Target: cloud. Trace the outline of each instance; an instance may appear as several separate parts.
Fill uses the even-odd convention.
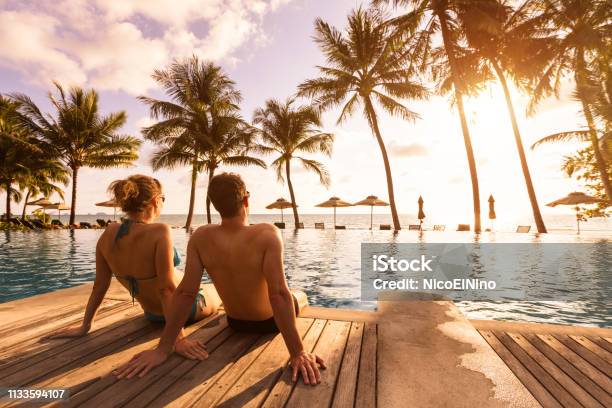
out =
[[[52,79],[67,84],[88,85],[103,90],[121,90],[133,94],[141,94],[156,86],[150,76],[154,69],[162,67],[175,58],[181,58],[195,54],[205,59],[235,63],[237,59],[235,54],[242,47],[250,43],[255,47],[265,40],[262,23],[264,17],[291,0],[211,0],[204,2],[200,0],[135,0],[131,1],[117,0],[67,0],[57,1],[51,0],[35,1],[4,1],[0,14],[0,65],[18,70],[26,79],[46,87]]]
[[[400,145],[394,142],[392,142],[389,148],[391,154],[395,156],[403,157],[426,156],[430,153],[425,146],[415,143],[408,145]]]

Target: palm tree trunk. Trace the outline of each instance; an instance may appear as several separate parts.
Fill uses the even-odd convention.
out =
[[[208,182],[206,200],[206,205],[207,223],[209,224],[213,223],[212,222],[210,207],[210,199],[208,195],[208,189],[210,185],[211,181],[214,176],[215,167],[211,167],[209,171],[209,175]]]
[[[191,226],[193,215],[195,199],[195,193],[197,181],[197,172],[195,162],[192,167],[191,187],[190,196],[189,208],[185,225],[184,229],[189,229]]]
[[[589,102],[586,98],[587,93],[585,84],[586,70],[584,58],[584,51],[579,48],[577,55],[577,59],[576,63],[577,67],[575,71],[575,80],[578,92],[583,109],[584,115],[588,126],[590,138],[601,180],[607,197],[608,203],[612,203],[612,186],[608,175],[607,164],[600,150],[594,119],[591,111]]]
[[[9,180],[6,184],[6,195],[7,193],[6,202],[6,218],[7,222],[10,218],[11,210],[11,183]]]
[[[518,125],[510,94],[504,74],[498,64],[494,62],[493,65],[503,89],[516,143],[522,169],[529,197],[536,226],[539,233],[547,233],[547,231],[539,207],[538,203],[526,158],[521,136]]]
[[[31,189],[28,189],[24,202],[23,207],[21,219],[24,220],[26,215],[27,202],[28,202],[31,193]]]
[[[385,146],[379,128],[375,110],[369,97],[369,96],[364,97],[366,110],[369,117],[369,121],[380,148],[383,159],[385,169],[389,199],[393,223],[395,231],[401,230],[401,227],[396,207],[394,193],[391,169]]]
[[[77,183],[78,176],[78,172],[79,168],[75,166],[75,167],[72,168],[72,186],[71,205],[70,214],[69,225],[75,224],[76,205]]]
[[[299,214],[298,216],[296,201],[293,187],[290,176],[290,158],[288,158],[285,162],[287,182],[290,194],[290,196],[292,204],[292,208],[294,217],[295,229],[297,229],[299,224]]]
[[[451,73],[460,120],[471,178],[473,196],[474,218],[474,231],[478,234],[481,230],[480,202],[479,191],[479,186],[476,165],[468,127],[463,102],[463,94],[462,89],[458,81],[458,72],[454,55],[454,51],[447,25],[448,23],[444,12],[437,12],[440,23],[445,51],[450,64]]]

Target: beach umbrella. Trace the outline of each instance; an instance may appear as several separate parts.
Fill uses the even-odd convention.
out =
[[[363,200],[357,202],[352,205],[357,206],[370,206],[371,208],[371,225],[370,229],[374,228],[373,227],[373,207],[376,206],[388,206],[390,205],[386,202],[373,195],[369,195]]]
[[[426,217],[424,212],[423,209],[424,199],[423,201],[422,196],[419,196],[418,203],[418,218],[421,224],[423,223],[423,219]]]
[[[281,222],[285,223],[284,222],[284,219],[283,210],[288,208],[292,208],[292,203],[288,201],[283,198],[278,199],[272,203],[266,206],[266,209],[280,209],[281,213]]]
[[[58,220],[61,221],[61,211],[71,210],[69,209],[72,208],[64,203],[61,203],[57,202],[59,203],[55,203],[51,206],[47,208],[59,210],[58,211]]]
[[[602,202],[603,200],[586,194],[582,192],[573,192],[564,197],[547,204],[546,205],[550,207],[554,207],[558,205],[566,205],[575,206],[577,223],[577,232],[580,233],[580,224],[581,216],[579,213],[580,209],[579,204],[593,204]]]
[[[488,200],[489,206],[489,214],[488,216],[490,220],[496,219],[496,215],[494,205],[495,201],[492,195],[491,194]]]
[[[107,201],[94,204],[97,206],[104,207],[108,207],[108,208],[112,207],[114,210],[113,220],[117,219],[116,218],[116,209],[119,205],[113,200],[109,200]]]
[[[339,207],[347,207],[352,206],[352,204],[348,202],[342,200],[338,197],[333,196],[335,197],[332,197],[328,200],[316,205],[316,207],[329,208],[333,208],[334,210],[334,228],[336,225],[336,208]]]
[[[43,210],[43,220],[45,213],[45,209],[50,208],[55,204],[53,203],[46,198],[42,198],[31,202],[28,202],[27,205],[33,205],[40,206]]]

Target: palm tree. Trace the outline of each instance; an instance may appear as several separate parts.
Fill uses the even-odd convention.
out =
[[[329,175],[323,164],[314,160],[295,155],[300,152],[313,153],[322,153],[331,157],[334,135],[329,133],[323,133],[318,129],[322,125],[319,111],[312,106],[293,107],[294,99],[289,99],[283,103],[274,99],[266,100],[265,108],[260,108],[255,111],[253,122],[261,127],[260,135],[267,150],[280,154],[272,163],[279,181],[283,181],[283,171],[284,171],[291,199],[296,229],[299,224],[299,219],[295,194],[291,178],[291,159],[297,159],[307,171],[311,171],[317,174],[322,184],[328,187],[330,180]]]
[[[463,49],[461,59],[478,67],[481,79],[488,80],[496,76],[503,90],[530,202],[538,233],[547,232],[539,207],[527,161],[518,124],[515,113],[506,76],[510,75],[518,86],[535,77],[542,66],[541,61],[547,58],[551,42],[541,28],[544,19],[542,13],[534,13],[536,2],[528,0],[514,10],[504,2],[492,0],[481,0],[475,4],[458,10],[458,19],[467,39],[467,47]]]
[[[70,225],[75,223],[77,186],[79,170],[83,167],[106,168],[129,166],[138,157],[137,150],[141,142],[134,137],[118,134],[119,129],[123,126],[126,120],[125,111],[111,113],[105,116],[101,115],[98,107],[99,97],[95,90],[86,91],[77,87],[71,88],[67,94],[58,82],[54,84],[58,95],[49,94],[49,98],[56,111],[56,116],[42,113],[32,100],[24,94],[14,94],[10,97],[20,104],[19,110],[23,119],[22,126],[46,145],[49,152],[56,157],[70,169],[72,178]]]
[[[191,188],[189,208],[185,228],[189,228],[192,222],[198,173],[205,170],[211,180],[217,167],[223,164],[234,165],[252,165],[265,166],[265,162],[247,155],[246,148],[251,142],[254,133],[238,113],[241,94],[235,88],[235,83],[217,66],[210,62],[200,61],[195,55],[189,59],[181,61],[175,60],[166,70],[156,70],[153,77],[164,89],[172,101],[159,100],[144,96],[138,98],[149,106],[152,117],[161,121],[142,130],[144,137],[160,145],[152,160],[153,169],[172,168],[183,165],[191,166]],[[206,201],[207,221],[211,223],[210,202],[207,195]]]
[[[41,168],[37,169],[33,169],[23,183],[27,190],[24,200],[21,219],[25,219],[26,212],[29,199],[38,195],[42,195],[47,197],[56,192],[63,201],[64,199],[64,192],[62,188],[55,183],[60,183],[67,185],[69,180],[68,173],[63,165],[55,160],[51,159]]]
[[[600,92],[601,78],[594,78],[597,66],[602,60],[609,70],[610,22],[612,15],[609,0],[541,0],[540,2],[545,9],[544,14],[548,16],[551,28],[556,31],[558,39],[553,50],[553,55],[548,65],[536,84],[530,105],[531,113],[540,100],[551,93],[557,94],[561,80],[567,73],[573,73],[576,87],[575,97],[580,101],[587,124],[589,139],[608,201],[612,203],[612,186],[608,173],[608,164],[601,151],[595,115],[597,96]]]
[[[459,48],[459,43],[463,34],[456,18],[457,12],[463,7],[473,4],[474,0],[371,0],[374,5],[386,4],[390,3],[394,6],[406,6],[411,7],[407,13],[388,21],[397,29],[398,33],[412,35],[414,39],[412,56],[421,61],[420,68],[428,71],[431,67],[429,62],[433,49],[432,44],[434,35],[441,34],[443,44],[440,55],[444,57],[450,76],[451,88],[454,92],[453,99],[457,106],[467,157],[471,179],[474,213],[474,232],[481,232],[480,202],[478,178],[472,144],[464,108],[463,95],[470,92],[467,78],[470,74],[469,70],[462,66],[458,60]],[[441,91],[448,90],[441,87]]]
[[[374,100],[388,113],[412,121],[419,116],[399,102],[397,98],[410,98],[419,99],[427,96],[427,91],[421,84],[412,81],[413,71],[406,65],[406,56],[408,42],[401,38],[391,35],[391,27],[385,23],[383,14],[377,9],[364,10],[359,7],[349,15],[347,31],[343,33],[320,19],[315,21],[316,32],[315,39],[326,57],[328,66],[318,68],[321,74],[319,78],[308,80],[299,86],[299,95],[315,98],[318,106],[322,109],[327,109],[341,104],[348,98],[336,123],[344,122],[360,105],[364,108],[363,112],[378,143],[381,152],[385,170],[392,217],[395,231],[401,229],[395,201],[391,169],[385,145],[378,123],[378,115],[374,106]]]

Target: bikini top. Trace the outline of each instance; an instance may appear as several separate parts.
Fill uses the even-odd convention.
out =
[[[130,296],[131,294],[133,305],[135,297],[138,293],[138,281],[143,280],[148,280],[157,278],[157,276],[146,278],[141,278],[139,279],[129,275],[121,276],[123,275],[114,275],[119,279],[123,279],[127,281],[129,286]],[[137,223],[143,223],[135,220],[127,219],[120,224],[119,228],[115,237],[115,242],[127,235],[132,224]],[[175,246],[173,248],[173,264],[176,268],[181,262],[181,257]]]

